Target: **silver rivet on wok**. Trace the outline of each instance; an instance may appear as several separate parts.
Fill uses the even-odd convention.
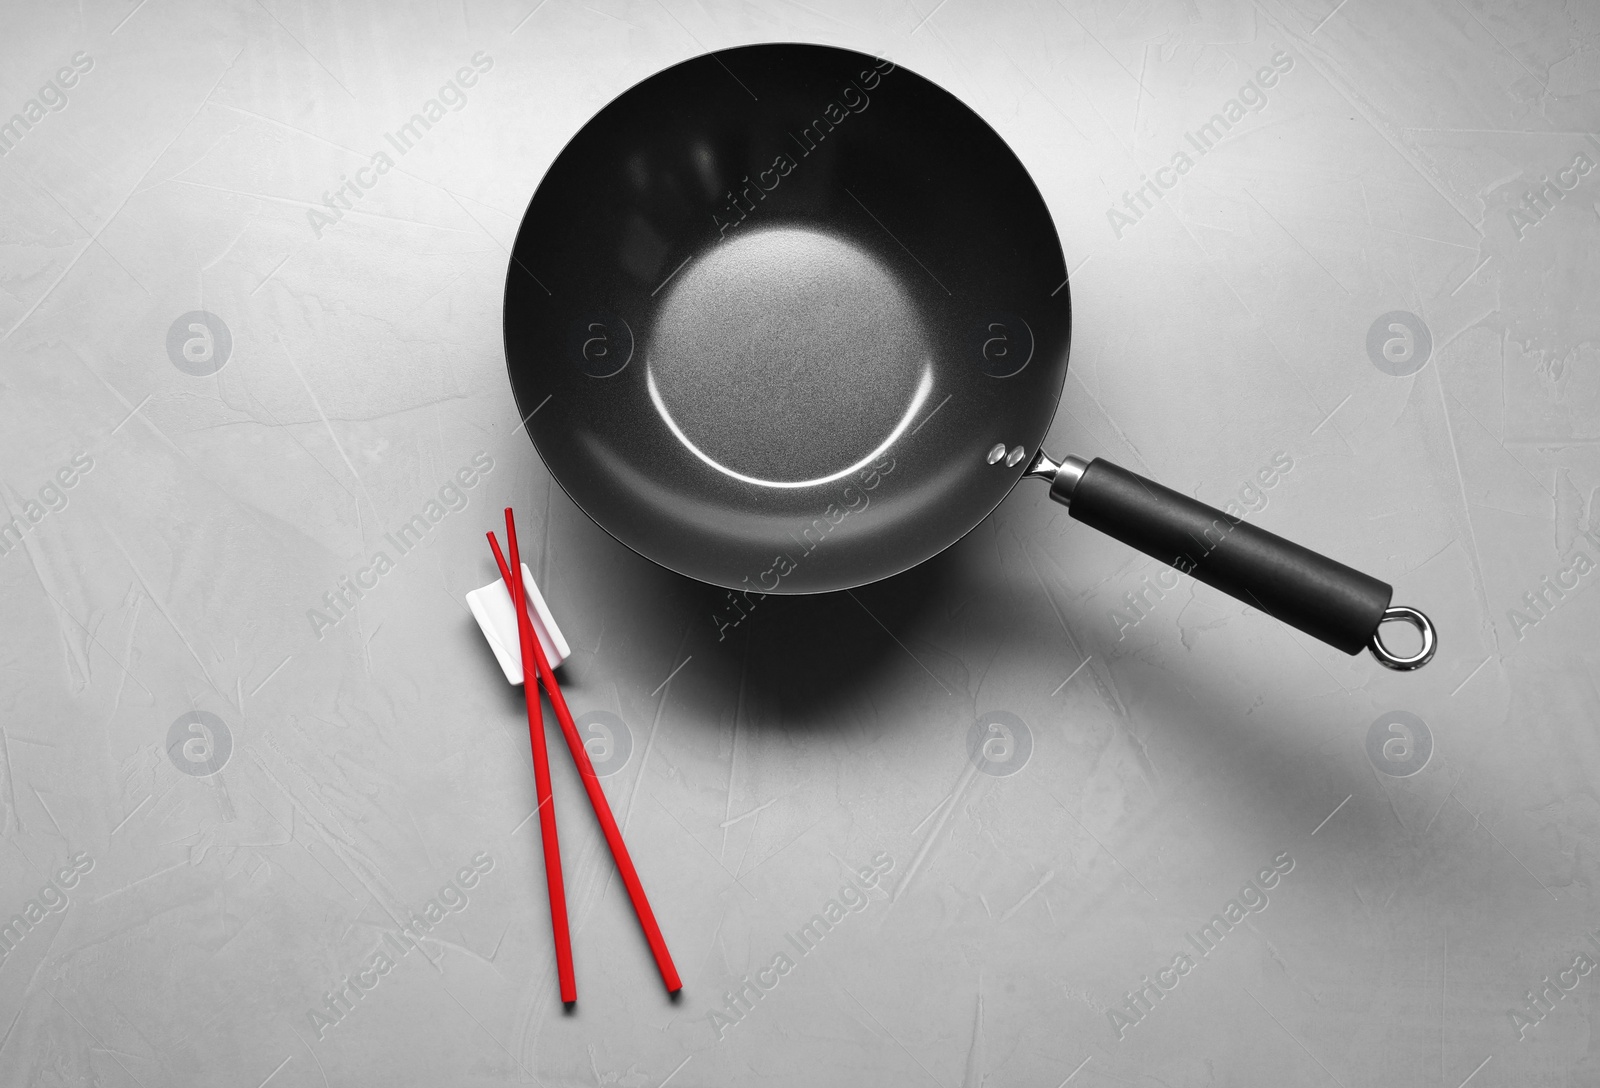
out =
[[[999,443],[990,449],[987,455],[987,462],[992,465],[997,464],[1000,460],[1006,456],[1006,447],[1004,443]]]
[[[1006,458],[1006,467],[1014,467],[1025,457],[1025,450],[1020,444],[1012,449]]]

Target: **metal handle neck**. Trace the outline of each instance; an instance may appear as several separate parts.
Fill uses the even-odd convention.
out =
[[[1076,456],[1068,456],[1058,463],[1045,452],[1041,449],[1024,476],[1049,481],[1051,485],[1051,499],[1069,507],[1078,483],[1089,466],[1088,462]]]

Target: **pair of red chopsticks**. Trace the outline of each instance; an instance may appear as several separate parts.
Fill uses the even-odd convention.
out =
[[[486,534],[517,615],[524,687],[561,998],[564,1003],[576,1002],[576,987],[547,752],[538,685],[544,685],[589,798],[669,994],[681,990],[680,979],[582,739],[528,616],[521,574],[522,567],[512,509],[505,508],[505,519],[510,555],[509,566],[492,531]]]

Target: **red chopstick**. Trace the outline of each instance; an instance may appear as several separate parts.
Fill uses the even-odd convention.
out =
[[[510,535],[511,567],[508,566],[491,531],[487,535],[517,614],[525,699],[535,776],[536,791],[561,1000],[569,1004],[576,1001],[576,985],[551,783],[534,654],[538,652],[538,641],[526,612],[519,554],[514,534]]]
[[[530,629],[528,638],[538,669],[538,675],[544,685],[583,783],[668,993],[677,993],[682,987],[682,983],[592,763],[560,688],[537,637],[533,634],[524,609],[519,604],[519,622],[527,623]],[[513,554],[517,553],[516,534],[512,511],[508,506],[505,512],[509,544]],[[525,687],[529,672],[524,665]],[[497,561],[501,557],[496,546]]]

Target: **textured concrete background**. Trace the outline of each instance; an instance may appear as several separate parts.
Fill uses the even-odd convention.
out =
[[[610,1085],[1595,1084],[1600,947],[1597,651],[1600,542],[1600,7],[1477,0],[1182,2],[532,2],[384,5],[141,2],[7,6],[0,51],[0,176],[0,487],[8,519],[0,571],[0,920],[0,1084],[9,1085]],[[947,555],[891,582],[818,600],[768,600],[719,642],[716,594],[665,574],[612,542],[556,490],[515,421],[498,322],[507,250],[532,189],[565,140],[613,95],[659,68],[712,48],[802,39],[883,53],[953,90],[998,128],[1040,181],[1073,269],[1077,343],[1051,450],[1109,457],[1389,580],[1443,632],[1437,660],[1413,676],[1338,654],[1190,581],[1156,592],[1165,569],[1080,526],[1029,485]],[[571,1016],[557,1002],[522,712],[461,602],[494,572],[482,536],[508,501],[522,510],[526,553],[575,646],[567,684],[687,985],[667,1002],[566,756],[554,763],[581,997]],[[432,99],[441,119],[402,154],[387,138]],[[384,534],[435,511],[425,542],[401,555]],[[807,955],[789,937],[830,911],[837,922]],[[352,609],[324,603],[351,576],[370,586]]]

